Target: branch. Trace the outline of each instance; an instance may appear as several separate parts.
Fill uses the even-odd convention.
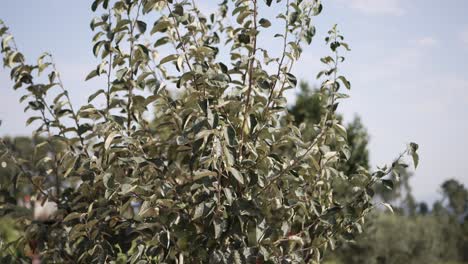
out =
[[[60,76],[60,74],[57,70],[56,65],[51,54],[48,54],[49,57],[51,61],[52,66],[57,78],[59,86],[64,94],[65,94],[66,99],[71,111],[72,117],[74,121],[77,130],[76,133],[78,136],[80,140],[83,150],[87,156],[89,156],[86,150],[85,149],[84,139],[80,133],[78,132],[79,130],[79,124],[78,117],[74,109],[69,96],[68,90],[66,90]]]
[[[193,72],[192,65],[191,67],[190,61],[187,55],[187,50],[178,29],[178,23],[174,15],[173,14],[172,10],[170,7],[169,3],[166,0],[166,5],[169,11],[175,25],[174,27],[178,40],[181,45],[180,45],[184,54],[185,63],[186,63],[190,71]],[[194,84],[196,90],[199,91],[199,88],[194,75],[193,74],[192,81]],[[205,98],[206,94],[205,87],[203,87],[203,95]]]
[[[254,64],[256,56],[257,44],[257,0],[253,0],[254,7],[253,8],[253,28],[255,35],[254,33],[253,42],[253,48],[249,65],[249,84],[247,92],[246,104],[245,108],[244,117],[241,129],[241,143],[239,149],[239,156],[242,157],[243,147],[243,146],[245,142],[245,134],[244,130],[246,125],[247,120],[250,109],[250,100],[252,89],[253,84]]]
[[[140,1],[137,8],[137,14],[135,19],[131,25],[130,30],[130,49],[129,60],[130,76],[130,80],[134,80],[134,73],[132,64],[133,62],[133,52],[135,39],[134,38],[134,29],[139,17],[141,5],[142,5],[143,1]],[[131,109],[133,100],[133,87],[134,89],[132,82],[130,82],[127,105],[126,109],[127,111],[127,129],[128,133],[130,132],[131,128],[131,124],[133,117]],[[128,14],[128,18],[131,22],[132,21],[130,17],[131,5],[129,7]]]

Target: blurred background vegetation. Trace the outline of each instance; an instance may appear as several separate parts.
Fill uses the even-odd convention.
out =
[[[440,199],[431,205],[414,199],[409,181],[412,175],[410,171],[403,169],[397,174],[389,176],[397,179],[396,184],[378,189],[374,196],[377,201],[393,204],[394,214],[384,207],[377,210],[368,217],[362,233],[353,239],[351,243],[338,242],[334,251],[326,255],[325,264],[351,264],[436,263],[468,263],[468,191],[463,184],[454,180],[446,180],[435,193],[440,192]],[[301,83],[301,88],[296,101],[290,108],[291,117],[298,125],[302,124],[306,126],[307,134],[311,139],[315,136],[312,124],[318,123],[322,112],[325,98],[320,98],[318,93],[306,83]],[[353,151],[349,160],[342,165],[346,172],[352,173],[361,167],[370,168],[368,147],[369,137],[365,126],[361,121],[359,117],[355,117],[350,123],[346,124],[349,142]],[[0,170],[0,202],[13,201],[18,206],[24,208],[24,214],[30,214],[40,201],[36,201],[28,195],[31,190],[23,189],[24,184],[17,181],[17,172],[1,163]],[[36,159],[41,159],[45,153],[33,153],[34,146],[41,143],[41,138],[16,137],[4,139],[18,155],[26,166]],[[0,243],[11,243],[10,250],[15,250],[14,243],[21,233],[16,227],[16,223],[12,218],[0,217]],[[349,192],[344,184],[340,184],[338,178],[334,183],[336,190],[335,195],[344,199]],[[4,181],[12,181],[17,183],[10,189],[4,189]],[[5,207],[0,216],[13,208]]]

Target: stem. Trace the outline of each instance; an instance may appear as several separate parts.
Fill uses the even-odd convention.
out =
[[[304,154],[297,158],[293,160],[293,162],[288,166],[280,171],[276,176],[272,177],[269,183],[264,186],[265,187],[260,190],[260,194],[262,192],[287,172],[288,172],[300,162],[312,149],[319,141],[320,138],[325,136],[326,141],[326,133],[329,127],[327,124],[329,117],[334,114],[333,106],[335,102],[335,97],[337,77],[336,78],[337,73],[338,61],[338,50],[335,49],[334,54],[335,52],[335,59],[334,70],[335,68],[333,79],[333,85],[331,91],[331,107],[328,109],[324,119],[323,129],[306,150]],[[337,38],[337,34],[335,31],[333,37],[335,42]],[[291,66],[292,68],[292,63]]]
[[[60,199],[61,192],[60,190],[61,182],[58,169],[58,162],[57,155],[54,155],[54,158],[56,165],[54,169],[55,171],[55,178],[56,196]]]
[[[109,42],[109,65],[107,75],[107,84],[106,103],[106,117],[109,118],[110,107],[111,101],[110,95],[111,85],[111,76],[113,59],[112,54],[113,56],[112,47],[112,39],[110,39]],[[109,17],[109,31],[111,31],[112,27],[112,15],[111,10],[110,8],[108,13]]]
[[[166,5],[169,11],[175,25],[174,27],[179,43],[180,41],[182,52],[183,50],[185,62],[187,64],[188,68],[192,73],[193,71],[193,69],[190,63],[190,61],[187,54],[187,50],[180,34],[178,27],[178,23],[172,11],[168,2],[166,2]],[[199,88],[195,78],[193,75],[192,80],[196,90],[199,91]],[[205,87],[203,87],[203,97],[207,96],[206,95]]]
[[[253,0],[253,28],[254,32],[253,43],[253,48],[249,65],[249,84],[247,92],[246,104],[245,108],[244,117],[241,129],[241,144],[239,150],[240,155],[238,156],[242,157],[243,147],[243,146],[245,142],[245,134],[244,130],[246,125],[247,120],[250,109],[250,100],[252,89],[253,84],[254,64],[256,56],[257,44],[257,0]]]
[[[279,79],[279,75],[280,73],[278,72],[274,85],[272,85],[272,89],[269,96],[265,110],[263,113],[263,117],[266,117],[269,113],[270,110],[275,106],[275,102],[273,101],[274,89]],[[283,81],[280,88],[278,95],[279,98],[282,94],[284,90],[286,82],[284,81]],[[287,67],[286,72],[291,72],[292,69],[294,65],[294,60],[290,60],[288,68]],[[255,132],[256,135],[258,135],[266,128],[268,124],[266,122],[262,127]],[[284,62],[285,54],[286,53],[284,53],[283,54],[278,70],[280,71],[281,67]],[[301,39],[297,38],[295,43],[299,46]],[[310,9],[307,16],[309,16],[313,12]],[[288,31],[286,25],[286,30],[285,37]],[[285,52],[286,46],[283,46],[284,50],[285,51],[282,52]],[[270,103],[274,103],[271,106],[270,108]],[[256,142],[257,138],[255,138]]]
[[[49,137],[51,136],[51,132],[50,127],[49,120],[46,116],[45,110],[44,108],[40,108],[39,110],[41,114],[42,120],[46,127],[46,131],[48,132]],[[57,117],[53,114],[52,110],[49,107],[44,99],[44,98],[34,94],[35,99],[43,104],[44,106],[55,120],[58,121]],[[17,45],[14,37],[11,34],[12,38],[11,40],[13,44],[13,50],[18,51]],[[25,66],[25,64],[22,60],[20,63],[21,66]],[[60,129],[61,135],[63,135],[64,134],[62,129]],[[31,79],[31,85],[34,86],[34,83]],[[59,122],[56,123],[60,124]],[[31,78],[32,80],[32,75]]]
[[[290,0],[288,0],[287,3],[287,7],[285,25],[285,29],[283,39],[284,39],[283,43],[283,47],[282,56],[279,63],[277,72],[276,77],[273,84],[272,84],[266,107],[266,111],[268,111],[270,103],[271,103],[273,97],[274,91],[274,89],[276,85],[278,80],[280,79],[281,69],[283,65],[284,60],[286,56],[287,42],[289,30],[288,29],[289,25],[288,21],[289,13],[289,6]]]
[[[67,100],[67,104],[69,105],[74,122],[77,130],[76,133],[78,136],[80,140],[80,142],[86,155],[88,156],[88,155],[84,148],[85,148],[84,140],[81,134],[79,134],[79,124],[78,117],[74,109],[69,96],[68,92],[64,87],[64,85],[61,79],[60,74],[57,70],[56,65],[51,54],[49,54],[51,61],[52,66],[57,78],[59,86],[64,94]]]
[[[133,117],[131,109],[133,100],[133,84],[132,82],[134,78],[134,73],[132,63],[133,65],[133,52],[135,39],[134,36],[134,29],[139,17],[141,5],[142,5],[143,1],[140,1],[138,5],[136,18],[132,21],[130,17],[131,8],[131,4],[127,13],[128,17],[128,19],[133,22],[132,23],[130,29],[130,50],[129,57],[130,79],[130,84],[128,94],[128,98],[126,110],[127,110],[127,130],[130,135],[131,125],[131,124]]]

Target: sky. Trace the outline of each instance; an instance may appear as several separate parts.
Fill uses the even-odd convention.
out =
[[[324,9],[321,15],[313,19],[318,32],[311,46],[305,48],[301,61],[297,63],[293,71],[302,80],[307,81],[313,86],[319,83],[314,77],[323,68],[318,59],[329,54],[323,40],[327,31],[336,23],[351,48],[340,71],[352,82],[351,98],[342,102],[339,110],[349,122],[354,116],[359,115],[371,136],[369,148],[372,166],[376,166],[391,162],[411,141],[420,144],[420,164],[411,180],[413,192],[417,200],[431,203],[440,198],[440,185],[445,179],[454,178],[468,186],[468,15],[468,0],[330,0],[323,1]],[[0,17],[10,28],[21,51],[31,60],[35,60],[42,52],[47,51],[53,54],[64,83],[69,90],[75,106],[85,104],[88,95],[102,86],[104,81],[95,79],[84,83],[84,78],[96,65],[97,61],[92,54],[90,21],[94,16],[90,9],[91,1],[35,0],[2,1]],[[0,136],[13,135],[31,135],[33,128],[24,126],[29,114],[22,113],[25,106],[18,103],[21,93],[13,91],[8,71],[0,68]],[[197,0],[200,9],[209,11],[214,9],[216,0]],[[275,49],[270,39],[263,39],[259,45]],[[295,96],[294,91],[287,95],[290,101],[294,103]],[[273,20],[272,31],[280,27],[277,21]],[[274,17],[275,7],[268,14]]]

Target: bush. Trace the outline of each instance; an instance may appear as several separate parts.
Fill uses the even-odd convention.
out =
[[[18,182],[30,187],[35,199],[57,203],[57,210],[47,222],[34,221],[25,215],[20,219],[26,226],[24,238],[16,243],[16,248],[38,255],[46,262],[153,263],[302,263],[319,262],[327,248],[334,247],[336,239],[351,239],[361,228],[363,218],[373,206],[372,199],[374,185],[381,182],[391,188],[392,182],[381,178],[402,166],[401,157],[409,153],[417,163],[417,145],[413,143],[390,165],[371,173],[360,167],[352,174],[345,174],[339,165],[351,155],[345,129],[334,115],[339,101],[346,97],[342,89],[350,89],[350,82],[338,72],[338,65],[345,60],[341,53],[349,49],[335,25],[326,40],[332,54],[321,59],[327,68],[318,74],[321,81],[320,96],[326,99],[326,106],[319,123],[314,125],[315,137],[304,141],[304,126],[297,127],[290,120],[283,91],[296,87],[297,79],[290,71],[306,45],[310,44],[315,33],[311,18],[322,11],[320,0],[256,1],[237,0],[221,2],[218,13],[205,17],[192,2],[165,0],[94,0],[91,9],[104,13],[91,21],[91,28],[97,33],[93,39],[93,52],[102,61],[85,79],[104,77],[108,85],[89,96],[89,104],[75,109],[56,69],[52,56],[46,53],[39,58],[37,64],[27,64],[5,25],[0,26],[4,64],[10,69],[15,88],[27,93],[21,99],[34,114],[27,122],[39,124],[36,133],[46,140],[35,146],[34,154],[46,151],[46,156],[33,162],[15,157],[6,143],[2,145],[2,162],[15,170]],[[277,57],[260,46],[262,36],[272,37],[267,29],[272,23],[258,11],[266,8],[282,9],[277,18],[285,28],[274,36],[280,40],[282,51]],[[339,177],[347,183],[352,193],[341,200],[334,196],[332,180]],[[106,98],[104,108],[91,103],[98,97]],[[154,108],[156,112],[154,125],[146,117]],[[178,88],[184,91],[184,96],[174,96],[171,91]],[[15,189],[16,182],[4,188]]]

